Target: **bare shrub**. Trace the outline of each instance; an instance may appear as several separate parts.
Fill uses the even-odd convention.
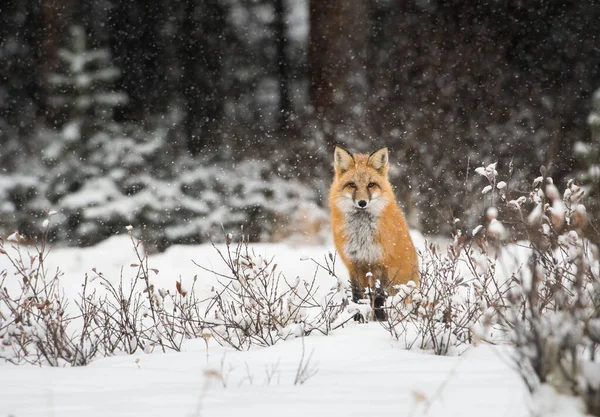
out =
[[[494,263],[486,256],[485,247],[482,243],[476,246],[473,242],[465,243],[458,236],[455,242],[444,252],[436,245],[430,244],[420,253],[421,263],[420,285],[416,285],[412,282],[397,286],[397,294],[388,298],[385,307],[387,311],[387,319],[381,324],[398,340],[403,340],[406,348],[432,349],[438,356],[459,351],[472,342],[474,337],[474,326],[484,317],[490,321],[492,314],[491,305],[500,301],[505,286],[499,283],[495,276]]]
[[[52,366],[73,365],[85,365],[94,357],[98,349],[98,341],[94,340],[87,325],[79,332],[74,332],[72,324],[74,318],[67,313],[68,303],[60,286],[61,270],[49,271],[45,264],[50,251],[47,244],[49,218],[44,223],[44,231],[40,243],[34,242],[32,246],[24,246],[25,240],[17,231],[10,236],[8,247],[0,238],[0,255],[7,259],[13,270],[14,274],[5,269],[0,272],[0,357],[13,363],[48,364]]]
[[[150,352],[157,347],[163,350],[180,350],[183,339],[200,336],[202,331],[199,302],[192,288],[188,295],[177,281],[174,291],[155,288],[151,277],[159,272],[151,267],[141,243],[129,228],[129,235],[137,262],[129,266],[136,271],[132,278],[126,278],[122,268],[119,278],[107,277],[95,268],[83,278],[82,291],[75,301],[75,315],[64,296],[60,281],[62,274],[59,270],[49,272],[46,267],[46,260],[49,254],[46,231],[42,237],[40,243],[27,248],[19,243],[23,239],[16,233],[11,236],[14,241],[8,248],[0,239],[0,256],[7,258],[15,273],[15,278],[6,269],[0,272],[0,358],[16,363],[46,364],[53,366],[74,366],[85,365],[97,356],[108,356],[123,352],[131,354],[139,350]]]
[[[534,180],[528,193],[510,192],[510,187],[501,187],[500,200],[519,222],[519,226],[528,238],[529,259],[526,267],[513,274],[510,289],[503,304],[496,305],[496,311],[515,348],[514,363],[530,390],[535,392],[541,384],[551,384],[557,391],[583,397],[590,414],[600,416],[600,361],[598,357],[600,342],[600,287],[598,250],[585,237],[585,231],[588,221],[583,199],[583,192],[573,181],[569,181],[562,195],[546,172],[546,168],[542,167],[540,176]]]
[[[97,356],[108,356],[120,353],[150,352],[155,349],[180,351],[184,339],[206,337],[209,333],[218,343],[245,350],[253,345],[267,346],[292,337],[309,335],[314,331],[327,334],[350,320],[356,312],[348,301],[348,283],[335,277],[335,257],[330,254],[322,264],[313,260],[318,269],[323,268],[336,279],[336,284],[328,291],[322,291],[316,284],[317,270],[309,281],[298,278],[290,282],[278,270],[274,261],[257,255],[243,238],[236,244],[232,244],[231,236],[226,237],[226,251],[214,247],[230,273],[218,275],[218,283],[206,299],[198,299],[195,289],[196,276],[190,289],[186,289],[181,281],[175,281],[172,289],[158,288],[153,279],[160,272],[150,266],[149,258],[141,241],[134,236],[132,228],[127,229],[136,261],[129,266],[136,272],[129,274],[122,268],[119,276],[107,276],[96,268],[84,276],[81,292],[70,309],[59,280],[62,274],[59,270],[49,273],[45,265],[48,254],[47,233],[43,234],[40,246],[26,248],[20,245],[18,233],[12,236],[16,241],[8,249],[0,239],[0,255],[8,259],[16,278],[11,277],[8,269],[0,271],[0,357],[15,363],[25,362],[55,366],[84,365]]]
[[[143,248],[142,242],[135,237],[131,229],[128,232],[137,261],[129,266],[137,271],[132,279],[124,279],[122,270],[117,284],[94,268],[92,281],[97,282],[104,290],[102,296],[93,295],[85,299],[84,306],[93,306],[98,327],[96,336],[103,340],[102,346],[106,356],[119,351],[133,353],[139,349],[148,353],[158,347],[164,352],[168,350],[180,351],[184,339],[205,337],[204,331],[205,327],[200,305],[200,300],[196,297],[195,288],[197,277],[194,277],[192,286],[189,291],[183,287],[181,281],[175,281],[172,289],[156,288],[152,277],[159,274],[158,270],[149,266],[149,258]]]
[[[248,349],[251,345],[268,346],[289,338],[304,336],[316,331],[326,334],[352,318],[352,313],[344,314],[349,304],[347,300],[347,285],[338,279],[336,285],[324,295],[320,296],[321,290],[316,284],[316,271],[311,280],[304,280],[299,277],[289,281],[279,270],[273,259],[267,259],[254,252],[243,237],[234,245],[231,234],[226,237],[225,250],[214,247],[227,268],[227,274],[220,273],[196,263],[202,270],[216,275],[218,284],[212,289],[205,312],[203,325],[210,328],[215,338],[218,342],[240,350]],[[334,268],[335,258],[330,254],[323,264],[314,261],[318,268],[325,268],[331,275],[335,276]]]

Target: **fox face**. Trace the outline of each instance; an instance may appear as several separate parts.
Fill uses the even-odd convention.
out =
[[[342,212],[359,216],[377,216],[390,201],[389,195],[393,195],[387,178],[388,166],[388,153],[387,148],[383,148],[369,155],[353,155],[341,148],[336,147],[334,155],[335,179],[333,187],[336,197],[334,203]]]

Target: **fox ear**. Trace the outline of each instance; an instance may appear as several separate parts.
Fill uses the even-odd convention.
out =
[[[349,152],[344,149],[340,147],[336,147],[334,153],[334,166],[336,174],[342,174],[348,170],[354,164],[354,160],[353,156]]]
[[[386,146],[373,153],[369,157],[367,164],[376,170],[382,173],[387,172],[388,166],[388,150]]]

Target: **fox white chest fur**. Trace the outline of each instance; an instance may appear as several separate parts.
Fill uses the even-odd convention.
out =
[[[383,251],[377,239],[378,215],[367,210],[361,211],[354,211],[347,214],[344,226],[344,235],[346,239],[346,243],[344,249],[348,258],[355,262],[370,264],[378,263],[382,259]]]

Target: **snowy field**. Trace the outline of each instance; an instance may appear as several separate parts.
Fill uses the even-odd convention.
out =
[[[527,394],[518,376],[503,363],[501,350],[486,346],[473,348],[460,357],[440,357],[418,352],[406,351],[394,345],[389,336],[376,322],[365,325],[354,325],[327,337],[312,336],[305,339],[305,349],[314,352],[311,359],[317,373],[302,385],[293,385],[302,350],[302,341],[298,339],[246,352],[228,352],[216,346],[209,346],[208,359],[203,343],[190,343],[187,352],[116,357],[102,359],[85,368],[43,368],[3,366],[0,387],[0,414],[5,415],[26,416],[326,416],[396,415],[401,416],[528,416]],[[223,364],[225,383],[212,376],[213,370],[220,372]]]
[[[351,322],[327,336],[317,335],[289,340],[267,348],[252,347],[248,352],[224,348],[209,338],[208,349],[203,339],[187,341],[182,352],[139,354],[98,359],[87,367],[61,368],[22,366],[0,363],[0,416],[247,416],[464,416],[509,417],[528,416],[540,405],[532,401],[520,377],[510,366],[508,346],[473,345],[463,355],[442,357],[418,350],[407,351],[377,322],[362,324]],[[118,278],[122,267],[125,275],[135,258],[129,239],[123,236],[112,238],[92,248],[54,250],[50,256],[50,263],[61,267],[67,297],[76,295],[80,289],[84,274],[94,268]],[[208,291],[216,278],[199,269],[192,261],[219,271],[221,266],[215,251],[210,245],[172,247],[164,253],[150,257],[150,267],[158,268],[158,284],[173,288],[175,280],[182,280],[185,286],[198,274],[197,291]],[[255,244],[254,249],[268,257],[274,256],[288,278],[297,276],[310,277],[315,273],[314,265],[307,258],[322,259],[331,247],[296,247],[283,244]],[[547,410],[556,410],[557,415],[579,415],[573,411],[558,410],[555,396],[548,395],[543,402]],[[301,360],[308,365],[304,384],[294,384]],[[319,271],[317,281],[326,289],[332,285],[331,277]],[[560,407],[578,408],[562,400]],[[423,239],[417,239],[417,247],[424,244]]]

